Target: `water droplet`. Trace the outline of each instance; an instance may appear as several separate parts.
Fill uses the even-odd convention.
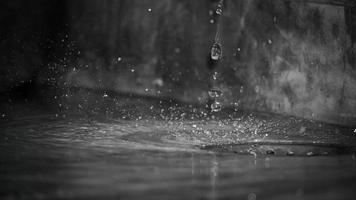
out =
[[[174,52],[178,54],[179,52],[180,54],[180,48],[176,47],[174,50]]]
[[[267,150],[266,153],[268,155],[274,155],[276,153],[272,150]]]
[[[118,60],[119,63],[122,59],[121,57],[118,57],[117,61]]]
[[[222,49],[220,44],[216,42],[215,42],[212,47],[211,50],[211,57],[213,60],[217,60],[221,59],[222,55]]]
[[[197,125],[195,124],[192,125],[193,128],[197,128]]]
[[[148,92],[148,88],[145,88],[145,91]]]
[[[135,69],[132,69],[129,71],[134,72],[135,72]]]
[[[222,6],[223,2],[221,0],[217,6],[216,13],[216,14],[221,15],[223,12],[223,8],[222,10],[223,4]]]
[[[210,23],[213,24],[214,22],[213,18],[212,20],[211,18]]]
[[[151,12],[153,10],[150,8],[149,7],[148,12]]]
[[[302,126],[299,131],[300,134],[304,133],[306,131],[306,127]]]
[[[309,156],[314,156],[315,154],[314,153],[310,151],[311,152],[307,152],[306,155]]]
[[[103,95],[104,98],[107,98],[108,96],[105,92]]]
[[[255,193],[252,193],[248,194],[248,200],[256,200],[256,194]]]
[[[215,101],[212,105],[211,103],[211,108],[212,112],[217,112],[221,111],[222,107],[221,103],[217,101]]]
[[[4,114],[0,115],[3,117],[1,118],[5,118],[6,115]]]
[[[268,39],[268,44],[272,44],[272,40],[270,39]]]
[[[218,78],[219,73],[218,72],[214,72],[213,76],[213,80],[217,80]]]
[[[240,88],[240,93],[243,93],[244,89],[244,87],[242,85]]]
[[[214,88],[208,91],[209,96],[213,98],[217,98],[223,95],[223,93],[220,89],[216,88]]]
[[[356,129],[355,128],[354,133],[356,133]]]
[[[294,156],[296,154],[292,151],[287,151],[286,155],[289,156]]]
[[[240,52],[242,50],[239,48],[237,48],[237,51]]]
[[[258,85],[256,85],[255,88],[255,92],[258,93],[259,93],[260,89]]]
[[[236,101],[238,102],[234,102],[233,105],[235,111],[238,111],[240,106],[240,101]]]

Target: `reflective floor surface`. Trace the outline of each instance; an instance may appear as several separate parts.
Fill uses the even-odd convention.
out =
[[[236,117],[220,119],[209,118],[157,119],[147,117],[132,119],[97,117],[90,118],[77,115],[62,117],[53,114],[31,115],[0,121],[0,199],[246,199],[250,200],[257,199],[356,199],[356,157],[354,146],[356,139],[353,129],[293,118],[287,118],[276,115],[245,113]]]

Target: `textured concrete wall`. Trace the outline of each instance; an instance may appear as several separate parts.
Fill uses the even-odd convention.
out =
[[[356,117],[356,69],[354,60],[355,54],[355,39],[351,39],[354,31],[351,9],[340,6],[286,1],[246,0],[244,1],[226,1],[224,15],[220,20],[222,30],[221,37],[223,48],[223,59],[215,70],[219,74],[218,85],[224,92],[223,104],[228,107],[239,101],[240,108],[283,113],[311,118],[337,122]],[[74,84],[90,87],[110,88],[114,90],[161,96],[171,96],[187,101],[204,103],[207,99],[207,91],[212,78],[207,57],[213,42],[216,26],[216,17],[214,11],[217,1],[174,1],[170,0],[160,1],[151,0],[137,1],[100,1],[92,0],[72,2],[72,10],[74,14],[72,26],[79,39],[79,43],[83,51],[79,67],[81,70],[70,73],[68,81]]]
[[[207,92],[212,83],[212,73],[218,73],[217,85],[224,93],[222,100],[223,106],[232,106],[238,103],[241,109],[249,109],[294,115],[328,121],[355,123],[356,113],[356,53],[355,8],[300,1],[268,0],[257,0],[225,1],[224,14],[220,19],[223,60],[217,64],[208,59],[214,38],[218,20],[214,11],[217,5],[216,0],[104,0],[82,0],[70,1],[66,0],[46,1],[39,0],[31,2],[17,0],[2,2],[0,20],[1,25],[0,46],[1,55],[0,92],[32,79],[40,84],[51,84],[57,87],[78,87],[97,88],[160,97],[172,97],[189,102],[207,103],[208,97]],[[321,0],[313,2],[327,2]]]

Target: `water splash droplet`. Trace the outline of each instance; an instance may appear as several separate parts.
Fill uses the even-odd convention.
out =
[[[216,11],[216,14],[221,15],[222,13],[223,12],[221,7],[218,7]]]
[[[222,0],[218,3],[216,11],[216,14],[221,15],[222,15],[223,11],[223,0]]]
[[[242,85],[240,88],[240,93],[243,93],[244,89],[244,87]]]
[[[222,55],[222,51],[221,44],[220,44],[216,42],[215,42],[212,47],[211,50],[211,57],[213,60],[217,60],[221,59]]]
[[[233,105],[235,111],[238,111],[240,107],[240,101],[236,101],[238,102],[234,102]]]
[[[222,107],[221,103],[217,101],[215,101],[212,105],[211,103],[211,108],[212,112],[217,112],[221,111]]]
[[[217,80],[219,75],[219,73],[218,72],[214,72],[213,77],[212,76],[213,80]]]
[[[209,96],[213,98],[217,98],[223,95],[223,93],[220,89],[216,88],[214,88],[208,91]]]

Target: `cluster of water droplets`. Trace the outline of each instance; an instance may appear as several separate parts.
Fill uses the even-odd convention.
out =
[[[211,111],[214,112],[218,112],[222,109],[222,105],[219,99],[223,94],[222,90],[220,90],[217,86],[218,73],[214,72],[212,76],[212,87],[208,92],[209,96],[215,101],[211,104]],[[220,21],[218,21],[217,24],[217,28],[214,42],[211,49],[211,59],[217,61],[221,60],[222,56],[222,46],[220,42]],[[217,7],[216,12],[220,17],[223,13],[223,0],[220,0]]]
[[[213,75],[212,81],[214,82],[212,84],[213,86],[208,92],[209,97],[213,99],[214,101],[211,105],[211,111],[214,112],[218,112],[222,109],[222,105],[220,101],[219,100],[223,95],[223,94],[222,90],[215,86],[218,84],[216,83],[218,79],[218,72],[214,72]]]

